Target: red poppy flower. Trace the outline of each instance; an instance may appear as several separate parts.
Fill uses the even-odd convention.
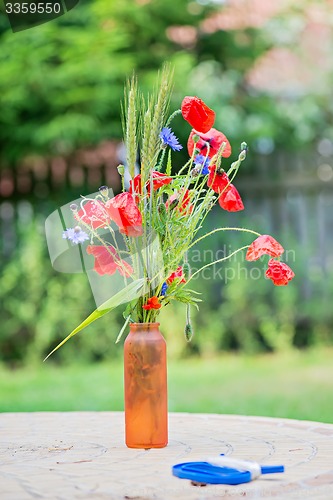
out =
[[[108,213],[106,212],[104,203],[98,200],[89,201],[84,204],[83,209],[81,209],[75,214],[75,218],[82,221],[94,229],[98,229],[98,228],[106,226],[110,219]]]
[[[265,254],[269,255],[273,257],[277,257],[281,255],[284,251],[284,249],[272,236],[268,235],[260,235],[257,239],[253,241],[249,247],[245,258],[249,261],[253,261],[258,259]]]
[[[238,191],[232,183],[219,195],[219,205],[225,210],[232,212],[240,211],[244,209],[243,203]]]
[[[142,308],[146,310],[157,309],[161,308],[161,305],[157,296],[152,296],[154,297],[148,298],[147,303],[147,304],[142,306]]]
[[[172,207],[176,210],[183,215],[192,213],[193,209],[193,205],[191,204],[190,193],[186,188],[185,192],[182,191],[175,193],[169,197],[165,204],[165,205],[167,209]]]
[[[209,171],[209,174],[207,182],[208,187],[210,187],[214,192],[219,193],[220,193],[225,190],[225,189],[229,183],[229,179],[226,173],[222,171],[222,173],[218,172],[215,165],[212,165],[208,167]]]
[[[106,247],[102,245],[98,246],[89,245],[86,250],[88,254],[93,255],[95,258],[94,269],[98,274],[103,275],[107,274],[112,275],[118,270],[121,275],[128,277],[133,273],[133,268],[125,261],[121,259],[117,253],[116,249],[110,245],[106,248]]]
[[[163,186],[168,184],[172,182],[172,178],[163,173],[156,171],[152,171],[153,185],[153,189],[156,190]],[[141,174],[138,174],[130,183],[129,194],[142,194],[141,179]],[[150,179],[146,183],[147,194],[150,194]]]
[[[268,263],[268,268],[266,272],[266,277],[273,281],[274,285],[278,286],[282,286],[287,285],[289,281],[290,281],[294,278],[295,274],[288,265],[282,262],[272,259],[270,259]]]
[[[212,127],[214,123],[215,119],[215,112],[211,109],[199,98],[195,96],[187,96],[182,100],[181,110],[183,118],[196,130],[199,132],[205,133],[209,131]]]
[[[131,194],[141,194],[141,174],[137,174],[130,182],[130,184],[128,192]]]
[[[175,279],[179,280],[179,283],[186,283],[186,280],[183,273],[183,269],[182,266],[178,266],[177,270],[174,272],[167,278],[166,282],[168,285],[172,284]]]
[[[227,143],[226,144],[222,157],[228,158],[231,154],[231,146],[227,138],[223,133],[219,131],[212,127],[207,134],[199,133],[193,128],[188,139],[187,145],[189,156],[191,156],[195,147],[199,150],[199,154],[206,156],[207,152],[207,142],[209,143],[210,147],[208,155],[209,158],[213,157],[218,151],[223,142]],[[193,137],[194,135],[198,135],[200,138],[198,142],[194,144]]]
[[[119,231],[123,234],[134,237],[142,235],[143,230],[142,227],[142,217],[140,211],[139,211],[132,195],[132,194],[125,192],[117,195],[106,202],[105,207],[110,217],[119,227]]]

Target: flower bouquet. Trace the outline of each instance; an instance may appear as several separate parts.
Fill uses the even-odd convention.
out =
[[[146,98],[141,94],[134,76],[126,87],[123,114],[124,139],[127,156],[126,166],[119,165],[118,170],[122,180],[122,192],[114,196],[108,187],[102,186],[95,197],[83,197],[78,204],[70,204],[72,226],[63,228],[63,237],[69,245],[80,246],[80,253],[86,260],[85,268],[101,282],[111,276],[121,280],[121,286],[55,348],[51,354],[82,329],[121,303],[127,303],[124,312],[124,325],[117,339],[118,341],[129,323],[132,332],[125,342],[125,408],[130,414],[126,422],[128,446],[148,447],[166,445],[165,428],[166,396],[165,369],[157,369],[158,364],[165,363],[165,342],[159,333],[157,319],[159,312],[173,301],[184,302],[186,309],[185,337],[189,341],[193,335],[189,308],[199,306],[198,292],[191,289],[191,280],[204,268],[222,262],[236,253],[247,250],[245,259],[252,262],[265,254],[270,256],[266,275],[276,285],[286,285],[294,276],[293,271],[279,259],[285,249],[273,238],[245,228],[219,227],[201,236],[198,233],[212,207],[218,203],[222,211],[236,212],[244,209],[242,199],[233,182],[247,154],[247,145],[243,141],[237,159],[228,166],[226,160],[232,152],[227,136],[214,128],[215,113],[199,97],[184,97],[180,108],[167,117],[172,85],[172,72],[167,64],[159,75],[157,90]],[[192,273],[189,262],[189,252],[200,241],[220,231],[243,231],[251,236],[250,244],[235,250],[229,255],[209,263]],[[173,167],[173,156],[183,148],[171,128],[171,122],[179,116],[184,120],[184,126],[190,126],[187,144],[188,159],[175,175]],[[141,166],[140,173],[136,174],[138,154]],[[126,174],[130,180],[126,186]]]

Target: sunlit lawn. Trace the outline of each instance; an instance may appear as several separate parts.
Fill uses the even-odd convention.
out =
[[[305,352],[294,352],[277,355],[264,355],[253,357],[226,355],[209,359],[193,359],[173,361],[169,360],[169,411],[224,413],[259,415],[314,420],[333,423],[333,349],[324,349]],[[42,364],[37,368],[28,368],[12,371],[0,366],[0,411],[20,411],[123,410],[123,393],[122,364],[120,359],[106,363],[57,367],[49,363]]]

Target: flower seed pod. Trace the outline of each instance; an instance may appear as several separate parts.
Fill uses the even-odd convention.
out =
[[[190,266],[188,262],[185,262],[182,267],[183,269],[183,274],[186,281],[188,281],[189,278],[191,274],[191,270]]]
[[[172,210],[173,209],[178,205],[179,201],[179,199],[175,199],[169,204],[168,208]]]
[[[191,176],[193,177],[197,177],[200,173],[200,169],[197,167],[196,167],[192,169],[191,172]]]
[[[70,209],[74,212],[77,212],[78,208],[77,204],[73,203],[70,205]]]
[[[160,203],[162,204],[158,205],[158,211],[161,216],[165,215],[166,213],[166,207],[164,203]]]
[[[99,191],[101,195],[105,198],[108,198],[109,193],[109,189],[108,186],[102,185],[104,186],[99,187]]]
[[[192,338],[194,333],[193,330],[192,325],[189,323],[188,322],[185,326],[185,330],[184,331],[185,337],[187,342],[190,342]]]
[[[246,156],[246,150],[242,150],[239,155],[239,160],[241,161],[245,160]]]
[[[120,164],[117,168],[119,175],[123,176],[125,172],[125,168],[124,165]]]

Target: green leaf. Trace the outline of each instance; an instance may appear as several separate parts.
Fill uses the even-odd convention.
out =
[[[119,333],[115,343],[118,343],[120,340],[128,324],[130,319],[130,315],[129,315],[126,320],[124,324]]]
[[[146,279],[142,278],[133,282],[105,302],[100,306],[92,313],[61,342],[47,355],[43,361],[45,361],[56,351],[62,346],[72,337],[96,320],[109,312],[115,308],[122,303],[130,301],[137,297],[144,284],[145,280]]]
[[[171,174],[172,167],[171,158],[171,148],[169,148],[168,155],[166,170],[166,175],[170,176]]]

